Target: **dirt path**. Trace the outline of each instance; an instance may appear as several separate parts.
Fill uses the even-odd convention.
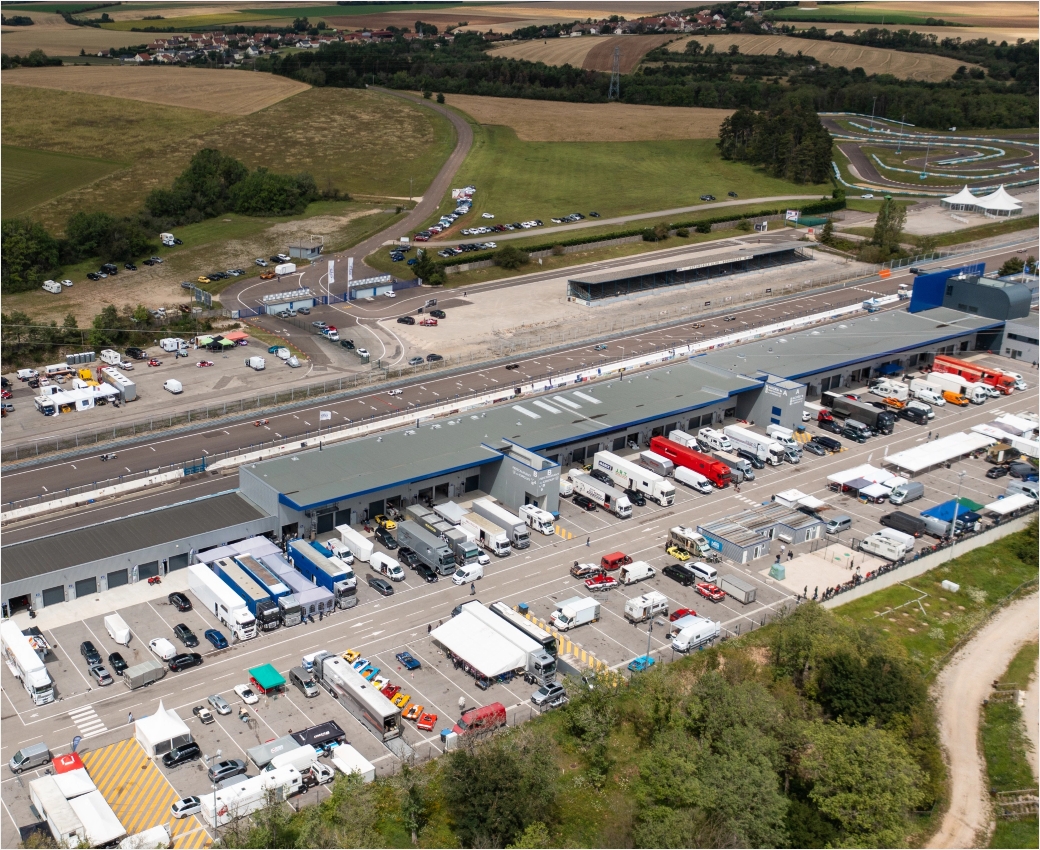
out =
[[[947,756],[950,778],[950,805],[940,828],[926,846],[936,848],[971,847],[976,846],[976,836],[985,833],[990,824],[990,813],[984,766],[978,735],[981,703],[988,695],[994,676],[999,676],[1023,644],[1037,639],[1040,624],[1038,620],[1038,594],[1033,594],[1014,603],[999,613],[954,657],[938,678],[934,690],[938,702],[940,733]]]
[[[1027,690],[1023,712],[1028,737],[1032,744],[1032,750],[1026,754],[1035,777],[1040,777],[1038,770],[1038,751],[1040,751],[1040,672],[1035,667]]]

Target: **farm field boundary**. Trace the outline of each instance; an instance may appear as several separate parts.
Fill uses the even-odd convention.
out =
[[[125,167],[126,163],[48,151],[35,150],[7,145],[2,146],[3,167],[2,172],[3,217],[8,218],[19,215],[37,205],[71,190],[82,187]]]

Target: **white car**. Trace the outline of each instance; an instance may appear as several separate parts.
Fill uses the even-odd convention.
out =
[[[73,285],[73,281],[68,279],[65,279],[59,282],[65,287],[72,287]]]
[[[490,558],[485,551],[480,551],[477,558],[477,563],[482,566],[486,566],[490,565]]]
[[[357,355],[361,357],[365,357],[370,356],[368,350],[364,348],[357,348],[356,351]]]
[[[494,215],[486,212],[482,214],[482,218],[487,219],[494,219],[495,217]]]
[[[399,389],[387,390],[387,394],[391,396],[401,396],[403,391]]]
[[[249,686],[242,684],[234,686],[233,690],[242,700],[245,704],[250,705],[258,703],[259,699]]]
[[[384,293],[385,297],[392,298],[396,298],[396,293],[391,290]]]
[[[120,363],[120,368],[126,371],[133,370],[133,366],[132,362],[128,361],[124,361]]]
[[[811,416],[808,411],[802,410],[801,421],[803,422],[807,422],[811,421]]]
[[[168,661],[178,654],[177,650],[171,642],[165,638],[159,638],[149,641],[149,647],[162,661]]]
[[[170,812],[172,817],[180,819],[192,816],[199,813],[201,809],[199,797],[194,796],[190,796],[177,800],[171,807]]]
[[[265,267],[268,265],[267,261],[261,258],[257,258],[255,261],[256,266]]]

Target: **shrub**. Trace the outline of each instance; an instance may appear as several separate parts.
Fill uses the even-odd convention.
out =
[[[551,252],[553,256],[562,256],[565,252],[564,245],[556,244],[551,248]],[[1021,265],[1018,270],[1021,271]]]
[[[687,238],[689,235],[689,229],[685,227],[681,227],[676,230],[676,236],[683,238]]]
[[[525,264],[529,261],[529,254],[520,250],[513,245],[507,245],[495,252],[492,257],[493,262],[500,267],[507,269],[516,269]]]
[[[712,226],[712,222],[708,221],[703,221],[697,223],[695,227],[696,232],[699,233],[706,234],[711,233]]]

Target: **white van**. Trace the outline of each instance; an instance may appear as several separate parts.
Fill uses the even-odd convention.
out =
[[[169,379],[163,384],[163,388],[173,394],[178,394],[182,393],[183,389],[181,382],[174,379]]]
[[[889,497],[890,503],[894,505],[900,505],[914,500],[923,497],[925,490],[924,486],[920,482],[912,481],[908,481],[893,488]]]
[[[174,645],[167,638],[155,638],[148,643],[150,648],[162,661],[168,661],[178,654],[178,652]]]
[[[706,563],[697,561],[698,562],[688,563],[684,566],[696,576],[699,581],[703,582],[716,583],[718,575],[717,570]]]
[[[655,577],[656,571],[648,563],[641,561],[636,562],[623,566],[620,570],[618,577],[620,583],[626,585],[630,585],[640,581]]]
[[[714,489],[710,481],[704,476],[685,467],[676,467],[674,475],[675,480],[689,487],[702,494],[708,494],[712,493]]]
[[[794,439],[792,430],[776,424],[770,424],[765,429],[771,439],[786,449],[792,449],[801,455],[801,445]]]
[[[919,410],[929,419],[934,419],[935,415],[934,411],[930,405],[920,400],[913,400],[906,403],[906,408]]]
[[[453,583],[457,585],[462,585],[482,578],[484,574],[483,566],[478,563],[474,563],[460,566],[452,576]]]
[[[884,527],[875,533],[875,536],[881,536],[902,544],[905,546],[906,551],[912,550],[916,542],[916,538],[912,535],[889,527]]]
[[[42,288],[46,291],[56,294],[62,292],[62,284],[52,280],[48,280],[43,283]]]
[[[373,552],[370,559],[370,567],[375,571],[388,578],[392,581],[403,581],[405,578],[405,574],[398,561],[389,556],[379,552]]]
[[[1014,480],[1008,483],[1006,490],[1006,495],[1025,494],[1036,500],[1038,499],[1038,488],[1037,483],[1018,480]]]

